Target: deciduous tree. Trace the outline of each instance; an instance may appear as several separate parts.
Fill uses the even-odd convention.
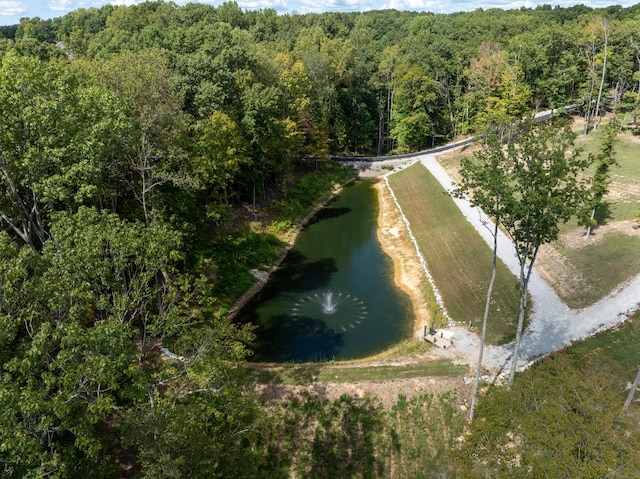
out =
[[[504,147],[498,142],[486,143],[486,154],[491,160],[488,176],[480,181],[472,183],[474,194],[489,209],[488,214],[495,216],[493,203],[498,193],[499,197],[499,215],[497,219],[512,240],[519,263],[520,297],[520,307],[515,345],[509,379],[509,384],[513,383],[515,375],[527,307],[528,287],[534,264],[541,246],[555,240],[559,233],[559,224],[568,221],[584,204],[587,188],[580,176],[589,164],[589,159],[581,157],[574,143],[575,137],[566,120],[557,118],[548,123],[525,122],[516,130],[516,137]]]

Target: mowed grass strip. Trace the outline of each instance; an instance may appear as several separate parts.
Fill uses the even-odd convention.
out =
[[[453,320],[480,328],[484,310],[487,290],[491,275],[492,251],[462,214],[448,194],[422,164],[417,164],[389,176],[388,180],[411,226],[412,231],[444,302],[446,308]],[[519,297],[517,279],[499,259],[497,279],[494,288],[487,330],[487,341],[492,344],[502,344],[514,340],[518,313]]]
[[[468,366],[455,363],[448,359],[428,359],[428,360],[399,364],[355,365],[351,366],[347,363],[338,366],[329,364],[315,363],[297,365],[293,367],[287,367],[263,365],[252,365],[247,368],[247,373],[253,382],[264,384],[302,385],[316,383],[350,383],[362,381],[381,382],[397,379],[403,379],[433,377],[461,377],[468,373]]]
[[[592,305],[607,295],[616,287],[635,277],[640,271],[640,237],[635,237],[617,232],[608,232],[603,238],[582,248],[574,249],[564,247],[560,249],[567,260],[583,277],[581,288],[577,288],[569,296],[561,294],[561,298],[570,308],[582,308]]]

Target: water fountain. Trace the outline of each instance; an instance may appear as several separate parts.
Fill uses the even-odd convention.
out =
[[[363,301],[350,294],[328,290],[324,291],[311,293],[301,298],[293,305],[292,312],[293,319],[297,321],[308,321],[309,319],[321,321],[330,329],[337,332],[346,332],[351,329],[354,329],[361,324],[368,314],[368,310]]]
[[[367,182],[359,182],[343,191],[327,208],[327,212],[302,230],[296,240],[296,244],[282,264],[270,277],[264,288],[241,312],[238,319],[256,326],[255,360],[285,362],[359,358],[374,354],[411,335],[410,307],[404,295],[393,284],[393,266],[377,242],[375,230],[377,214],[375,191]]]
[[[333,314],[336,310],[337,303],[333,303],[333,292],[328,292],[324,293],[324,299],[322,305],[324,314]]]

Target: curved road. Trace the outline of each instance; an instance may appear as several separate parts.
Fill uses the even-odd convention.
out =
[[[588,308],[580,310],[570,310],[534,270],[530,281],[529,288],[534,308],[531,320],[523,335],[519,354],[518,365],[519,369],[528,366],[532,361],[569,345],[573,342],[614,326],[622,322],[633,312],[640,307],[640,275],[614,291],[597,303]],[[447,191],[451,191],[454,185],[452,179],[436,160],[436,153],[458,149],[469,142],[460,142],[449,145],[445,148],[392,159],[382,159],[382,164],[395,166],[401,164],[409,165],[419,161],[425,166]],[[438,350],[444,355],[456,355],[470,364],[477,363],[480,341],[476,334],[463,327],[451,327],[455,334],[454,346],[447,350]],[[485,346],[483,365],[493,373],[508,374],[514,343],[503,346]],[[472,207],[467,200],[454,198],[454,202],[491,248],[493,243],[491,221],[477,208]],[[512,242],[500,231],[498,241],[498,255],[515,275],[519,276],[519,267]]]

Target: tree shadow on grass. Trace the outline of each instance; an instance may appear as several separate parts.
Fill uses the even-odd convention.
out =
[[[261,384],[278,385],[292,384],[295,385],[309,385],[316,384],[321,371],[322,365],[318,363],[308,363],[296,365],[275,365],[270,363],[266,364],[254,364],[248,367],[247,379],[253,382]],[[314,392],[316,391],[322,395],[321,387],[314,388]]]
[[[282,404],[288,419],[276,436],[269,438],[275,443],[287,440],[287,455],[278,459],[287,464],[291,476],[319,479],[384,477],[386,459],[384,455],[376,454],[376,438],[380,438],[384,431],[384,412],[376,401],[368,399],[355,399],[345,395],[334,401],[329,401],[314,393],[291,398]]]
[[[613,213],[611,209],[611,205],[608,201],[604,201],[597,207],[596,211],[595,218],[599,225],[607,224],[608,220],[609,220],[613,217]]]
[[[345,395],[327,406],[325,414],[321,415],[311,445],[311,466],[308,477],[322,479],[362,477],[380,477],[384,466],[384,459],[377,456],[374,438],[379,437],[384,428],[384,422],[380,408],[371,399],[357,400]]]

